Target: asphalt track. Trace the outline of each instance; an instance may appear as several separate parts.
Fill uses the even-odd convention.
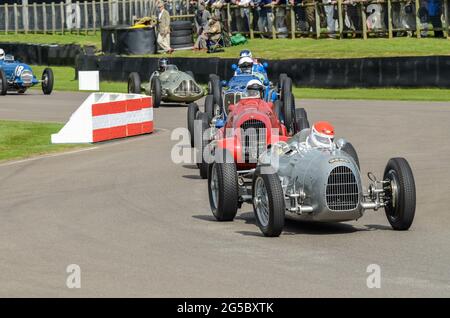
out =
[[[288,222],[281,238],[263,238],[255,224],[251,206],[245,205],[234,222],[222,223],[214,221],[208,205],[206,182],[198,178],[198,171],[190,164],[173,164],[170,155],[175,141],[170,140],[171,129],[185,126],[186,107],[165,107],[155,110],[156,133],[150,135],[100,144],[89,150],[16,162],[0,163],[0,296],[77,296],[226,297],[234,296],[253,297],[311,297],[318,296],[349,297],[450,296],[450,103],[351,101],[298,101],[297,105],[305,106],[311,120],[329,120],[334,123],[337,135],[348,138],[358,150],[363,172],[373,171],[380,177],[388,158],[403,155],[409,160],[415,175],[417,191],[417,206],[415,222],[409,232],[395,232],[389,227],[383,211],[369,212],[359,221],[339,224],[316,224]],[[65,93],[43,96],[36,90],[24,96],[0,97],[0,119],[65,121],[87,94]],[[81,289],[66,288],[66,266],[73,263],[81,266]],[[381,268],[381,289],[369,289],[366,284],[368,264],[378,264]]]

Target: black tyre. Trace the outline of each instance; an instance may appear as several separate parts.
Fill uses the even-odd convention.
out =
[[[188,105],[187,118],[187,125],[190,136],[190,143],[191,147],[194,147],[194,125],[197,114],[197,113],[199,110],[199,108],[197,104],[195,103],[191,103]]]
[[[190,36],[192,37],[193,31],[192,33],[192,29],[184,29],[180,30],[172,30],[170,34],[171,38],[173,37]]]
[[[205,150],[209,143],[209,140],[205,136],[205,131],[209,128],[209,124],[208,117],[206,113],[198,112],[197,115],[197,119],[201,121],[201,130],[198,135],[202,137],[200,141],[195,140],[195,146],[197,147],[198,155],[201,160],[198,159],[198,166],[200,175],[202,179],[206,179],[208,174],[208,168],[209,164],[205,159]]]
[[[0,70],[0,95],[6,95],[8,88],[8,84],[5,72],[1,69]]]
[[[303,108],[297,108],[296,107],[295,112],[296,119],[302,118],[306,118],[306,119],[308,118],[306,110]]]
[[[223,161],[216,162],[211,165],[208,177],[208,188],[210,207],[215,218],[219,221],[232,221],[236,215],[238,208],[238,177],[235,163],[229,158]],[[226,151],[226,156],[231,157],[231,155]]]
[[[133,72],[129,74],[128,81],[128,93],[137,94],[141,94],[141,83],[140,76],[137,72]]]
[[[45,95],[49,95],[52,93],[54,82],[54,77],[53,72],[51,68],[45,68],[43,72],[41,80],[42,80],[42,90]]]
[[[172,21],[170,25],[170,27],[172,31],[185,30],[192,30],[192,26],[193,26],[191,21],[182,20],[178,20],[176,21]]]
[[[204,104],[205,108],[205,113],[206,113],[208,118],[208,122],[210,122],[214,116],[215,114],[215,106],[214,99],[213,95],[209,94],[210,95],[206,95]]]
[[[283,117],[282,113],[283,111],[283,104],[280,100],[276,100],[275,102],[274,100],[274,112],[278,119],[281,121],[281,120]]]
[[[219,76],[215,76],[211,78],[210,79],[209,86],[211,89],[211,93],[214,97],[214,103],[219,106],[222,107],[222,88]]]
[[[281,98],[284,103],[288,98],[293,98],[292,93],[292,80],[290,77],[286,77],[283,81],[281,91]]]
[[[261,231],[265,236],[272,237],[276,237],[280,235],[284,227],[285,211],[285,206],[283,190],[278,175],[275,173],[271,174],[262,174],[259,166],[255,172],[253,180],[252,192],[253,206],[256,222]]]
[[[195,81],[194,73],[191,71],[186,71],[185,73],[187,74]]]
[[[390,184],[385,190],[390,199],[385,209],[386,216],[390,224],[394,230],[408,230],[412,224],[415,215],[416,201],[416,195],[415,182],[411,168],[406,159],[402,158],[391,158],[387,164],[384,173],[384,180],[389,180]]]
[[[208,79],[208,93],[211,94],[212,94],[213,88],[212,86],[212,82],[215,80],[219,80],[219,76],[215,74],[209,74]]]
[[[284,80],[288,77],[286,73],[281,73],[279,76],[278,84],[277,87],[280,92],[281,92]]]
[[[294,117],[294,105],[292,104],[292,100],[293,100],[290,92],[287,92],[283,101],[283,113],[284,123],[286,127],[289,132],[292,132],[294,128],[293,126],[294,122],[293,115]]]
[[[171,46],[174,45],[178,45],[189,44],[193,42],[193,38],[192,35],[188,35],[190,36],[186,36],[172,37],[170,38],[170,42]]]
[[[295,133],[297,133],[303,130],[304,129],[310,128],[310,124],[308,119],[304,117],[302,117],[297,119],[296,118],[296,122]]]
[[[360,168],[359,158],[356,151],[354,147],[350,142],[346,142],[342,148],[340,149],[352,157],[356,164],[358,168],[359,170]]]
[[[158,77],[153,77],[151,83],[151,91],[153,99],[153,107],[158,109],[161,103],[161,93],[162,89],[161,87],[161,83]]]

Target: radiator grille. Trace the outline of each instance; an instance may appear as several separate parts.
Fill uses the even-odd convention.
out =
[[[355,209],[357,207],[359,200],[359,195],[358,186],[354,175],[350,168],[343,166],[338,166],[332,170],[328,178],[326,190],[326,200],[328,208],[333,211],[346,211]]]
[[[192,80],[183,80],[179,85],[174,91],[175,94],[179,96],[187,96],[196,95],[200,93],[201,91],[200,87]]]
[[[263,122],[253,119],[251,119],[244,122],[241,126],[241,144],[243,148],[243,154],[246,162],[252,163],[256,163],[258,158],[262,152],[266,150],[266,128]]]
[[[24,70],[21,75],[21,78],[24,84],[31,84],[33,79],[33,75],[31,71],[27,70]]]

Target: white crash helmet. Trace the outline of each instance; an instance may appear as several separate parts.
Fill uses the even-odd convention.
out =
[[[325,121],[321,121],[315,123],[312,128],[310,134],[307,139],[308,144],[312,147],[317,148],[332,148],[334,143],[333,144],[334,136],[334,128],[331,123]]]
[[[253,79],[249,81],[246,86],[247,92],[247,97],[250,98],[262,98],[263,96],[264,91],[264,87],[260,80],[254,79]]]
[[[248,57],[252,58],[252,53],[251,51],[246,49],[247,50],[242,50],[240,53],[240,58],[244,57]]]
[[[5,56],[5,54],[4,50],[0,48],[0,60],[4,60]]]
[[[239,59],[238,66],[242,73],[251,73],[252,71],[253,63],[253,59],[250,57],[243,57]]]

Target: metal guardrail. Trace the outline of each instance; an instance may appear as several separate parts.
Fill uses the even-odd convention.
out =
[[[272,29],[265,32],[258,30],[256,18],[258,10],[255,6],[242,7],[227,3],[219,10],[223,18],[223,24],[230,33],[242,33],[251,38],[262,33],[271,38],[286,37],[294,39],[300,36],[309,36],[320,38],[330,34],[322,24],[323,20],[323,9],[328,6],[336,8],[337,17],[336,22],[336,31],[332,34],[338,38],[342,38],[347,34],[357,34],[366,39],[370,36],[393,38],[394,32],[408,32],[420,38],[425,30],[442,31],[445,37],[449,37],[448,8],[448,0],[441,0],[442,8],[442,28],[430,28],[419,19],[420,0],[336,0],[329,3],[313,0],[295,5],[268,5],[273,11]],[[136,18],[152,15],[156,15],[156,0],[94,0],[90,2],[70,1],[46,4],[6,4],[0,5],[0,33],[48,33],[53,34],[57,33],[74,32],[81,34],[98,31],[102,26],[121,25],[131,25]],[[194,19],[194,8],[189,0],[166,0],[166,7],[171,14],[171,19]],[[298,29],[298,9],[305,10],[313,8],[314,16],[314,24],[306,30]],[[246,30],[237,30],[233,18],[237,16],[235,11],[245,9],[248,20]],[[348,11],[349,7],[357,14],[358,28],[348,27],[349,17]],[[404,10],[405,4],[413,4],[413,11],[408,14],[409,23],[404,23],[403,18],[398,10]],[[282,31],[277,26],[278,19],[282,19],[286,28]],[[284,10],[284,16],[277,15],[277,10]],[[384,15],[387,15],[386,26],[384,22]]]

